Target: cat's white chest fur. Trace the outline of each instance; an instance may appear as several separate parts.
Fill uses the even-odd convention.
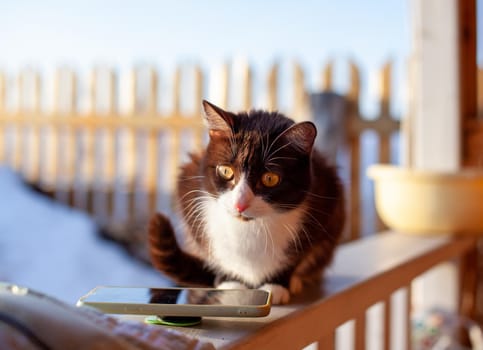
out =
[[[301,223],[303,212],[301,208],[282,213],[278,213],[260,198],[255,197],[252,206],[252,212],[256,218],[249,221],[242,220],[231,213],[229,207],[232,201],[231,194],[226,194],[217,199],[209,199],[204,204],[206,231],[209,241],[209,252],[213,266],[223,272],[237,276],[255,286],[259,285],[267,278],[281,271],[287,264],[286,249],[290,242],[296,240]]]

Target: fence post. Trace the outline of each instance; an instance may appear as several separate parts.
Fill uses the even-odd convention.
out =
[[[361,217],[360,212],[360,204],[361,198],[360,194],[361,190],[360,185],[360,174],[361,176],[360,166],[361,162],[360,157],[360,137],[359,130],[355,127],[360,119],[359,105],[360,81],[359,69],[352,61],[350,64],[350,87],[347,96],[350,111],[348,121],[349,123],[347,127],[348,142],[350,155],[350,209],[349,213],[350,221],[350,240],[356,240],[360,235],[360,221]]]
[[[40,150],[41,152],[40,143],[40,126],[34,124],[34,125],[29,126],[30,136],[28,140],[28,159],[30,164],[28,164],[28,170],[26,176],[29,180],[34,183],[38,183],[40,179],[40,169],[41,165],[40,158]],[[39,118],[41,111],[41,80],[40,76],[38,72],[34,72],[32,75],[33,93],[32,114],[34,118]]]
[[[247,64],[245,64],[243,72],[242,83],[242,94],[243,92],[242,108],[243,110],[247,110],[252,107],[252,72],[250,66]]]
[[[203,94],[203,86],[204,80],[203,73],[200,66],[196,66],[194,76],[195,74],[195,92],[194,96],[195,102],[195,107],[194,116],[199,119],[201,118],[202,110],[201,110]],[[201,150],[203,143],[204,129],[199,127],[194,130],[193,141],[193,145],[196,150]]]
[[[384,65],[382,69],[379,73],[380,88],[379,95],[379,100],[380,110],[378,120],[386,124],[391,121],[390,108],[391,84],[391,80],[392,64],[389,62]],[[384,130],[387,128],[381,128],[384,129],[379,132],[379,162],[384,163],[390,163],[390,144],[391,130]]]
[[[278,63],[274,63],[271,67],[268,74],[267,83],[267,106],[268,110],[276,110],[278,107],[278,81],[279,67]]]
[[[322,76],[320,88],[322,92],[332,91],[333,89],[333,62],[329,61],[323,68],[321,76]]]
[[[148,198],[147,209],[149,213],[154,212],[157,208],[158,187],[159,177],[159,154],[158,139],[159,131],[156,129],[151,129],[146,131],[147,136],[146,145],[146,174],[145,179],[146,183],[145,186]],[[152,67],[149,71],[150,81],[149,97],[148,102],[149,116],[152,118],[157,116],[158,92],[158,74]]]
[[[293,102],[293,107],[292,118],[296,120],[296,121],[300,121],[308,119],[309,115],[307,108],[307,94],[305,88],[305,80],[304,73],[303,69],[299,63],[295,62],[293,66],[294,67],[293,86],[293,95],[294,93]]]

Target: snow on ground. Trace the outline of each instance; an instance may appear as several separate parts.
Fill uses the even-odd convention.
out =
[[[167,279],[154,270],[136,261],[115,244],[98,238],[96,234],[96,224],[86,214],[69,208],[30,191],[13,172],[4,167],[0,167],[0,281],[11,282],[46,293],[69,303],[75,303],[79,297],[97,285],[165,286],[170,284]]]

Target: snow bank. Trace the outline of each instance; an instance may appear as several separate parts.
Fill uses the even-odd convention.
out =
[[[117,285],[162,286],[170,285],[167,279],[154,270],[136,261],[115,244],[98,238],[96,234],[96,223],[85,214],[69,208],[30,191],[13,172],[4,167],[0,167],[0,281],[11,282],[38,290],[70,303],[74,303],[82,295],[97,285]]]

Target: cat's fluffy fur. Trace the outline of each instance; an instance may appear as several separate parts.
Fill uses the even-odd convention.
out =
[[[182,167],[178,180],[177,200],[184,225],[183,236],[187,243],[183,248],[178,245],[174,231],[168,219],[163,214],[157,214],[150,221],[149,232],[151,259],[154,266],[181,284],[189,285],[216,286],[223,288],[262,288],[272,291],[274,303],[288,303],[291,294],[300,292],[305,285],[319,281],[323,270],[330,262],[344,224],[344,201],[343,190],[335,169],[328,165],[321,154],[313,148],[316,130],[311,122],[296,123],[277,112],[252,111],[248,113],[230,113],[204,101],[205,119],[210,135],[209,145],[200,153],[191,155],[191,161]]]

